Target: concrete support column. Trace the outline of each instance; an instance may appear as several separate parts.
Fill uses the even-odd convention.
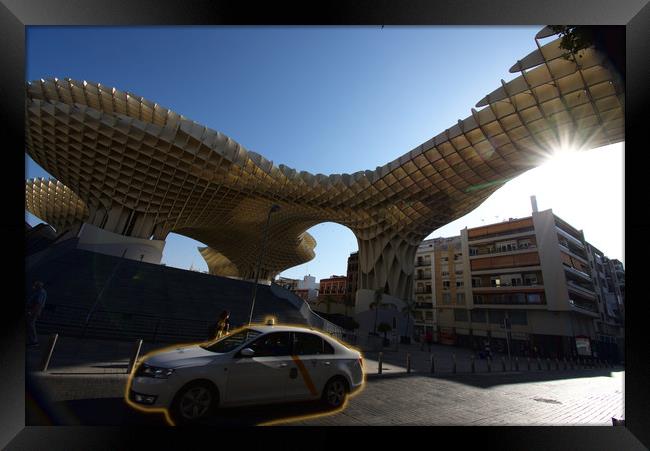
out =
[[[391,231],[385,231],[369,239],[362,238],[357,234],[359,246],[359,288],[367,289],[387,288],[387,293],[401,299],[411,299],[413,291],[414,267],[415,255],[423,237]]]

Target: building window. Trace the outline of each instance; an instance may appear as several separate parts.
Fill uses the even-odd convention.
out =
[[[508,316],[512,325],[527,325],[527,312],[524,310],[515,310],[513,311],[508,311]]]
[[[454,254],[454,260],[456,261],[461,259],[462,255],[463,254]]]
[[[501,285],[501,280],[499,276],[495,277],[491,277],[491,287],[500,287]]]
[[[446,277],[450,276],[449,271],[442,271],[441,274],[441,276]]]
[[[512,295],[512,300],[514,304],[525,304],[526,302],[526,295],[522,293],[516,293]]]
[[[457,321],[467,322],[468,321],[468,317],[467,310],[461,309],[455,309],[454,312],[454,320]]]
[[[443,281],[443,289],[450,289],[450,281],[446,280],[448,281]]]
[[[481,278],[479,277],[473,277],[472,280],[472,287],[481,287]]]
[[[448,257],[441,257],[441,262],[448,262]]]
[[[456,283],[456,287],[463,287],[464,283],[461,279],[461,281],[457,280]]]
[[[482,304],[483,302],[483,296],[481,295],[473,295],[473,302],[476,304]]]
[[[484,310],[471,310],[471,321],[474,322],[481,323],[485,323],[486,321],[486,315]]]
[[[510,281],[511,286],[521,286],[522,284],[522,279],[519,277],[512,277],[511,276]]]
[[[456,293],[456,299],[458,304],[464,304],[465,302],[465,294],[463,293]]]
[[[452,303],[451,302],[450,293],[443,293],[442,297],[443,303],[444,304],[448,305]]]
[[[502,310],[489,310],[489,323],[494,324],[503,324],[503,321],[505,317],[505,312]]]
[[[470,247],[469,250],[469,255],[472,256],[478,255],[478,248],[474,247]]]
[[[524,279],[525,285],[531,286],[529,285],[537,285],[537,278],[536,274],[526,274],[524,275]]]
[[[542,304],[542,298],[540,294],[536,293],[531,293],[527,294],[527,303],[530,304]]]
[[[511,241],[497,242],[496,245],[496,251],[499,252],[503,252],[517,250],[517,241],[515,240],[509,240]]]

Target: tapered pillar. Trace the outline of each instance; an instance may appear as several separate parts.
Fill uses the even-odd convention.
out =
[[[371,289],[384,288],[388,294],[403,299],[410,299],[413,294],[414,262],[417,249],[422,240],[421,237],[399,232],[385,231],[376,237],[369,239],[358,239],[359,247],[359,289]]]

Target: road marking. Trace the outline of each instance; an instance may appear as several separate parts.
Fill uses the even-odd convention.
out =
[[[297,366],[300,372],[307,387],[312,395],[314,396],[318,395],[318,393],[311,378],[307,369],[303,363],[297,355],[291,355],[292,359]]]

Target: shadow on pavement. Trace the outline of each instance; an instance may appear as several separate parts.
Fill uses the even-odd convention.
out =
[[[504,372],[500,371],[485,372],[479,373],[440,373],[414,372],[409,374],[404,372],[399,373],[376,375],[367,375],[367,382],[372,384],[384,379],[407,378],[413,377],[450,380],[456,382],[480,388],[488,388],[500,385],[508,385],[521,383],[542,382],[581,378],[602,377],[613,377],[614,373],[624,372],[623,368],[615,368],[613,369],[558,370],[544,371],[533,371],[529,372],[525,371],[508,371]]]
[[[138,411],[127,405],[123,398],[95,398],[54,402],[49,405],[47,414],[43,414],[42,410],[35,408],[28,403],[27,408],[27,424],[31,426],[52,425],[122,426],[133,425],[168,426],[162,413],[147,413]],[[215,414],[196,424],[196,426],[254,426],[264,423],[288,420],[294,417],[301,417],[335,412],[325,408],[317,402],[302,402],[297,403],[262,406],[243,407],[218,409]]]

